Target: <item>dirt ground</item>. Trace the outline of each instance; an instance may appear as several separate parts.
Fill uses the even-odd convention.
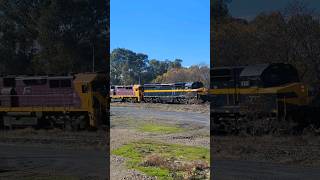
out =
[[[235,179],[268,179],[318,179],[320,176],[320,168],[319,163],[320,158],[319,137],[310,136],[298,137],[276,137],[272,136],[256,137],[243,137],[221,136],[213,138],[213,144],[211,145],[213,160],[214,160],[211,174],[213,174],[214,179],[230,180]],[[150,138],[171,143],[175,143],[199,146],[210,148],[209,137],[209,106],[205,105],[194,105],[190,106],[186,105],[139,104],[133,104],[113,103],[111,110],[111,122],[112,126],[111,133],[111,149],[115,148],[132,141],[145,138]],[[132,120],[155,121],[166,123],[181,124],[191,127],[189,131],[181,134],[163,135],[145,134],[135,130],[136,123]],[[127,161],[121,157],[113,156],[111,163],[112,172],[122,172],[112,174],[111,179],[117,179],[121,178],[128,179],[149,179],[142,173],[126,169],[125,162]]]
[[[209,106],[205,105],[192,105],[193,109],[189,106],[185,105],[139,104],[112,103],[111,108],[111,150],[116,149],[127,143],[144,139],[152,139],[153,141],[162,142],[173,144],[179,144],[191,146],[204,147],[209,149],[210,144],[209,121]],[[125,164],[126,160],[120,156],[111,155],[111,179],[156,179],[156,177],[149,177],[142,173],[131,169],[127,169]],[[190,129],[190,130],[179,133],[167,134],[141,132],[137,130],[137,121],[145,123],[160,123],[176,125]]]

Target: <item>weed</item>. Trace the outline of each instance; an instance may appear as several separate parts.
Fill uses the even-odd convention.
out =
[[[115,150],[111,153],[117,155],[128,158],[127,165],[130,168],[138,170],[150,176],[156,176],[160,179],[182,179],[195,177],[199,177],[208,178],[209,166],[208,166],[210,157],[209,156],[209,149],[198,147],[189,146],[173,144],[168,144],[157,142],[144,140],[132,143],[123,146]]]

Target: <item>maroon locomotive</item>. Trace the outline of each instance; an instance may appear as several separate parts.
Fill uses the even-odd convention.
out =
[[[21,126],[26,125],[31,126],[36,126],[41,124],[52,125],[50,126],[59,124],[64,127],[81,128],[93,127],[96,128],[102,124],[106,124],[107,106],[107,96],[108,92],[106,87],[107,83],[106,75],[99,73],[81,73],[83,74],[78,74],[62,76],[6,76],[0,77],[0,126],[4,127]]]

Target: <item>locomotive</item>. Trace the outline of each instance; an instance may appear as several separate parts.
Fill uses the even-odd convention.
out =
[[[183,82],[179,83],[175,83],[163,84],[158,83],[150,84],[139,85],[123,86],[110,86],[110,94],[113,101],[132,102],[137,102],[160,103],[197,103],[201,101],[205,101],[205,92],[206,90],[202,82]]]
[[[219,67],[211,69],[211,87],[208,91],[208,96],[211,106],[211,129],[214,134],[238,134],[242,132],[255,135],[273,133],[299,134],[306,130],[320,130],[320,123],[316,118],[319,114],[319,106],[317,104],[319,98],[312,93],[308,87],[299,80],[298,72],[292,65],[283,63],[273,63],[271,64],[262,64],[245,66],[227,67]]]
[[[113,101],[132,102],[141,102],[143,97],[142,86],[140,85],[130,85],[126,86],[111,86],[110,89],[110,96]]]
[[[107,102],[108,98],[108,92],[106,87],[107,81],[107,76],[102,73],[81,73],[79,74],[56,76],[4,76],[0,77],[0,128],[7,128],[24,127],[28,126],[46,128],[60,128],[77,130],[82,129],[96,129],[107,125],[107,118],[108,114],[107,110],[109,105]]]

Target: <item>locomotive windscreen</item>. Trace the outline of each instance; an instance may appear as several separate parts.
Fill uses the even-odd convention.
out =
[[[285,84],[299,82],[299,78],[297,70],[291,65],[289,64],[284,64],[281,63],[277,64],[271,64],[263,73],[261,77],[261,79],[264,85],[264,87],[271,87],[283,85]]]
[[[203,83],[198,81],[199,82],[193,82],[191,86],[192,90],[193,89],[203,88],[204,86],[204,84]]]
[[[215,89],[218,88],[232,88],[236,86],[238,86],[240,74],[243,69],[243,67],[221,67],[217,68],[211,69],[211,78],[210,83],[211,88]]]

